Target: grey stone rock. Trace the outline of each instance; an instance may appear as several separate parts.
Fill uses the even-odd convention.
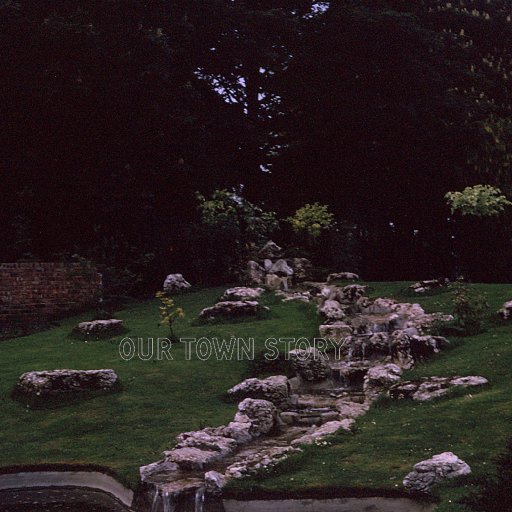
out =
[[[223,457],[229,454],[235,450],[237,446],[237,442],[234,439],[213,433],[210,429],[204,429],[202,430],[182,433],[176,437],[177,443],[176,448],[194,447],[202,450],[215,451],[219,452]]]
[[[279,408],[286,408],[289,401],[290,388],[287,377],[282,375],[277,375],[263,379],[251,378],[245,380],[228,390],[228,394],[234,398],[240,400],[245,398],[262,399],[271,402]]]
[[[223,487],[227,484],[228,478],[224,475],[216,471],[209,471],[204,474],[205,490],[210,494],[216,496],[221,495]]]
[[[291,277],[294,273],[293,269],[288,264],[285,259],[279,259],[273,264],[268,273],[274,274],[280,277]]]
[[[470,376],[462,377],[458,376],[452,377],[438,377],[434,376],[412,381],[406,381],[395,384],[389,388],[389,396],[396,399],[401,399],[410,398],[417,401],[427,401],[444,396],[449,393],[450,389],[457,387],[461,387],[465,388],[482,386],[488,383],[486,378],[479,376]]]
[[[170,293],[178,291],[182,291],[187,290],[191,288],[191,284],[184,279],[183,275],[179,273],[169,274],[166,278],[164,282],[163,287],[164,291]]]
[[[401,379],[402,369],[395,364],[389,363],[390,364],[377,365],[370,368],[365,376],[363,389],[368,401],[373,401],[381,394],[392,386],[398,383]]]
[[[306,381],[315,382],[325,380],[330,374],[330,369],[328,361],[324,355],[314,347],[310,347],[307,349],[297,349],[290,351],[289,355],[294,369],[300,377]]]
[[[425,460],[418,463],[414,466],[413,471],[408,474],[403,481],[404,486],[409,492],[426,494],[430,493],[434,485],[447,479],[451,479],[470,474],[471,470],[470,466],[451,452],[443,452],[443,453],[435,455],[430,459]]]
[[[312,269],[313,267],[311,261],[305,258],[293,258],[291,261],[291,266],[293,270],[294,274],[293,274],[296,281],[305,281],[311,279],[312,275]]]
[[[324,316],[327,320],[336,321],[342,320],[347,316],[341,307],[341,305],[338,301],[334,300],[326,300],[323,304],[319,309],[319,313]]]
[[[119,378],[115,371],[111,369],[88,370],[58,369],[50,371],[38,371],[28,372],[21,375],[16,385],[15,392],[23,397],[35,399],[51,398],[69,396],[86,392],[99,391],[113,391],[117,389],[119,385]]]
[[[227,301],[250,300],[254,300],[259,298],[263,294],[265,290],[262,288],[238,287],[234,287],[226,290],[221,298],[221,301]]]
[[[157,462],[146,465],[139,468],[139,472],[142,483],[149,481],[154,477],[161,477],[165,475],[169,475],[170,476],[174,475],[179,468],[177,463],[162,460]]]
[[[223,301],[219,302],[213,306],[203,309],[200,314],[201,318],[209,319],[224,318],[228,319],[246,316],[254,316],[261,312],[269,308],[260,305],[257,301],[243,300],[245,301]]]
[[[109,319],[105,320],[97,320],[79,323],[76,328],[77,331],[83,334],[89,335],[90,334],[103,334],[116,333],[121,329],[123,325],[123,321],[118,319]]]
[[[258,254],[259,258],[264,259],[268,259],[272,260],[280,258],[282,255],[282,248],[274,242],[270,240],[259,250]]]
[[[273,403],[266,400],[259,399],[245,398],[238,406],[238,411],[235,416],[234,422],[244,423],[246,422],[250,423],[249,432],[252,437],[258,437],[269,433],[275,427],[277,418],[277,410]]]
[[[163,455],[166,462],[176,463],[181,469],[188,470],[199,470],[212,463],[222,458],[221,452],[212,450],[204,450],[193,447],[181,447],[169,451],[165,451]]]
[[[353,329],[350,325],[343,323],[334,323],[332,324],[325,324],[319,326],[319,333],[321,337],[339,342],[344,340],[353,333]]]
[[[504,320],[508,320],[511,317],[512,313],[512,300],[504,303],[502,307],[498,312],[498,313]]]
[[[246,269],[247,279],[251,284],[258,285],[264,284],[265,280],[265,273],[266,275],[265,269],[260,266],[257,262],[253,261],[248,261]]]
[[[336,280],[359,280],[359,275],[351,272],[339,272],[337,273],[331,273],[327,278],[327,283],[329,283]]]
[[[270,273],[265,276],[265,286],[272,290],[282,290],[280,289],[287,290],[288,288],[288,277],[281,277],[273,273]]]

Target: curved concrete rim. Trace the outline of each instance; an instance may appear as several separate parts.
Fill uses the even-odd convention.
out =
[[[226,499],[223,501],[225,512],[269,512],[267,511],[278,512],[366,512],[370,510],[373,512],[429,512],[433,511],[436,505],[432,503],[419,502],[409,498],[401,498],[377,497],[347,498],[319,499],[310,499],[258,500],[246,501]]]
[[[127,488],[110,475],[96,471],[27,471],[23,472],[0,474],[0,490],[26,489],[40,487],[69,487],[88,488],[105,492],[113,496],[125,506],[131,507],[133,500],[133,491]]]

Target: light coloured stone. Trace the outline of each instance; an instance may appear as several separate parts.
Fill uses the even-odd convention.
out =
[[[259,258],[264,259],[268,259],[272,260],[280,258],[282,254],[282,248],[274,242],[270,240],[270,241],[266,242],[264,246],[259,250],[258,254]]]
[[[334,300],[326,300],[323,304],[319,309],[319,313],[324,316],[327,320],[336,321],[342,320],[347,316],[341,307],[341,305],[338,301]]]
[[[111,369],[88,370],[58,369],[49,371],[39,371],[27,372],[21,375],[15,388],[15,392],[27,398],[37,399],[52,398],[64,396],[70,396],[86,392],[103,391],[114,391],[119,385],[119,378],[115,371]]]
[[[163,455],[166,462],[176,463],[181,469],[190,470],[199,470],[212,463],[222,458],[221,452],[212,450],[204,450],[193,447],[181,447],[169,451],[165,451]]]
[[[290,351],[289,356],[292,362],[293,367],[297,373],[303,379],[310,382],[315,382],[324,380],[329,376],[330,370],[326,356],[319,351],[314,347],[310,347],[306,349],[297,349]]]
[[[265,283],[265,276],[266,272],[265,269],[260,266],[257,262],[253,261],[249,261],[246,268],[247,278],[251,284],[260,285]]]
[[[401,380],[402,369],[395,364],[389,363],[390,364],[377,365],[369,369],[364,379],[364,384],[363,389],[366,396],[367,400],[372,401],[376,399],[379,395]]]
[[[427,401],[447,395],[452,388],[457,387],[461,387],[465,388],[482,386],[488,384],[488,380],[482,376],[448,377],[438,377],[434,376],[412,381],[406,381],[393,385],[389,390],[389,394],[392,398],[399,399],[411,398],[417,401]]]
[[[273,264],[268,273],[274,274],[280,277],[289,277],[295,274],[293,270],[284,259],[279,259]]]
[[[76,328],[78,332],[89,335],[92,334],[101,334],[116,333],[121,329],[123,325],[123,321],[118,319],[108,319],[106,320],[97,320],[79,323]]]
[[[334,323],[332,324],[325,324],[319,326],[319,333],[321,337],[339,342],[344,340],[353,333],[353,329],[350,325],[342,323]]]
[[[502,307],[498,312],[498,313],[504,320],[508,320],[512,314],[512,300],[504,303]]]
[[[430,459],[425,460],[418,463],[414,466],[413,471],[408,474],[403,481],[403,485],[409,492],[426,494],[430,493],[434,485],[447,479],[451,479],[470,474],[471,470],[470,466],[451,452],[443,452],[443,453],[435,455]]]
[[[238,287],[234,287],[226,290],[221,298],[221,301],[227,301],[250,300],[254,300],[259,298],[263,294],[265,290],[262,288]]]
[[[223,301],[219,302],[213,306],[203,309],[200,314],[201,318],[209,319],[224,318],[234,318],[246,316],[254,316],[263,311],[268,310],[268,308],[260,305],[258,301],[243,300],[245,301]]]
[[[191,288],[191,284],[184,279],[183,275],[179,273],[169,274],[166,278],[164,282],[163,287],[164,291],[170,293],[178,291],[182,291],[187,290]]]
[[[329,283],[336,280],[360,280],[359,275],[351,272],[339,272],[337,273],[331,273],[327,278],[327,283]]]
[[[279,408],[283,408],[288,405],[290,388],[288,382],[288,377],[281,375],[276,375],[263,379],[251,378],[245,380],[228,390],[228,394],[234,398],[240,400],[246,398],[261,399],[270,401]]]

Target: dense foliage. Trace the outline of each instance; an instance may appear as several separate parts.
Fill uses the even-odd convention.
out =
[[[462,273],[473,279],[511,279],[507,262],[512,253],[510,213],[505,211],[498,221],[468,222],[451,216],[444,194],[478,184],[499,187],[507,197],[512,191],[510,172],[510,89],[512,25],[506,0],[474,0],[469,10],[458,0],[448,3],[431,0],[354,0],[347,2],[212,0],[179,0],[169,1],[0,0],[0,112],[2,116],[0,147],[2,242],[0,259],[14,261],[22,258],[53,259],[78,254],[101,265],[114,292],[140,293],[158,288],[165,272],[179,271],[195,282],[219,281],[235,262],[222,259],[223,244],[228,244],[237,231],[204,228],[195,193],[208,197],[216,190],[227,190],[286,219],[307,203],[327,205],[337,227],[321,239],[323,264],[337,267],[344,262],[355,262],[365,278],[415,278]],[[294,231],[282,229],[280,244],[294,245]]]

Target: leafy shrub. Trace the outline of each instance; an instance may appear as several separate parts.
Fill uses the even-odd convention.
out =
[[[459,281],[457,281],[450,286],[452,295],[453,310],[454,318],[454,325],[462,330],[465,335],[473,335],[481,332],[490,307],[486,295],[480,292],[475,288]]]
[[[156,297],[160,302],[159,312],[160,316],[160,325],[166,325],[169,327],[171,340],[174,338],[173,325],[176,320],[180,318],[184,318],[185,314],[183,308],[176,306],[173,299],[164,291],[159,291],[156,293]]]
[[[512,204],[505,196],[501,194],[501,189],[488,185],[483,185],[479,184],[471,187],[467,187],[461,192],[448,192],[445,196],[448,204],[451,208],[452,214],[458,211],[463,215],[470,215],[480,217],[485,217],[496,216],[503,212],[506,207]]]
[[[309,238],[314,240],[318,238],[322,232],[332,226],[334,215],[328,211],[328,205],[320,205],[318,202],[313,204],[307,204],[297,210],[294,215],[286,219],[291,225],[293,230],[299,234],[304,234]]]

